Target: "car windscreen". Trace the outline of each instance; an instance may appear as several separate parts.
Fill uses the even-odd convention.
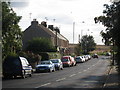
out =
[[[42,64],[49,64],[51,63],[47,61],[43,61],[43,62],[40,63]]]
[[[80,57],[76,57],[75,59],[82,59]]]
[[[70,60],[67,59],[61,59],[62,62],[66,62]]]
[[[52,60],[51,59],[52,63],[59,63],[59,61],[57,60]]]

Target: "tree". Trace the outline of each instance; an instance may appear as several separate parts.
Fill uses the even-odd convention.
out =
[[[75,53],[78,57],[81,53],[82,54],[81,46],[80,42],[75,48]]]
[[[106,28],[107,29],[103,32],[102,30],[101,34],[104,40],[106,45],[110,45],[111,44],[115,47],[117,47],[117,55],[116,53],[117,59],[116,58],[117,62],[117,63],[119,67],[119,72],[120,70],[120,46],[119,48],[120,44],[120,35],[119,37],[120,33],[120,24],[119,26],[120,22],[120,1],[116,2],[112,2],[111,5],[105,4],[104,3],[105,9],[104,11],[103,9],[103,14],[105,15],[97,17],[94,18],[96,24],[97,23],[102,23]]]
[[[22,35],[21,30],[18,24],[21,18],[21,16],[17,16],[16,14],[10,6],[10,2],[2,2],[2,44],[3,44],[2,48],[3,52],[2,51],[3,56],[4,58],[4,56],[9,54],[10,53],[17,53],[20,49],[21,51],[22,45],[22,41],[21,37]]]
[[[95,44],[94,40],[93,36],[88,35],[90,36],[86,35],[84,37],[83,35],[81,42],[81,46],[83,54],[88,54],[89,52],[94,50],[96,45],[96,42]]]
[[[55,47],[53,46],[50,39],[46,38],[34,38],[28,42],[28,47],[27,45],[26,51],[32,51],[34,53],[45,52],[49,52],[56,51]]]

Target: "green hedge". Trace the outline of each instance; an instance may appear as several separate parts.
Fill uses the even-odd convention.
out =
[[[39,55],[41,55],[42,59],[40,60],[44,60],[55,59],[60,59],[61,58],[61,54],[57,52],[40,52]]]

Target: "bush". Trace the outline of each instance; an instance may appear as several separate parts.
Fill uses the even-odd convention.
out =
[[[34,38],[28,42],[28,47],[27,45],[26,51],[32,51],[33,53],[46,52],[56,52],[56,49],[52,44],[51,40],[47,38]]]
[[[50,58],[47,52],[40,52],[39,55],[41,55],[42,59],[41,57],[41,61],[44,60],[49,60]]]

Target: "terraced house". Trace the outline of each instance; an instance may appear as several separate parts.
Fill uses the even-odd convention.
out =
[[[43,23],[42,21],[40,25],[39,23],[35,18],[31,23],[31,24],[23,33],[22,42],[23,40],[23,49],[26,48],[27,44],[28,41],[33,39],[34,38],[39,37],[43,37],[51,39],[53,45],[58,47],[60,49],[58,50],[63,50],[68,48],[69,44],[68,38],[67,40],[62,34],[61,36],[59,29],[57,28],[54,29],[53,25],[48,25],[48,28],[46,22],[43,21]]]

